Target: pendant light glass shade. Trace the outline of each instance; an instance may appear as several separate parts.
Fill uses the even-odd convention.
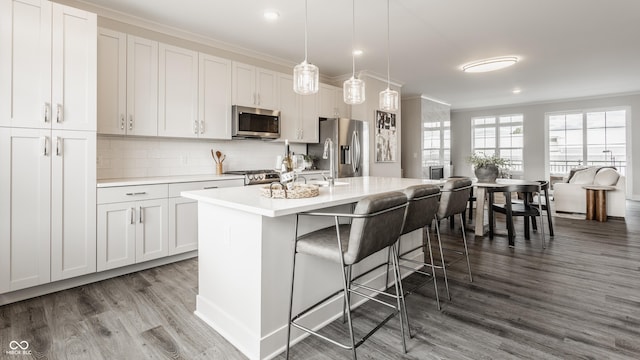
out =
[[[355,73],[355,11],[355,0],[352,0],[352,62],[352,77],[343,83],[343,99],[346,104],[362,104],[365,100],[365,85],[364,81],[356,78]]]
[[[390,24],[389,15],[390,11],[389,0],[387,0],[387,89],[379,93],[379,106],[381,110],[394,112],[398,110],[398,101],[399,95],[397,91],[390,89],[390,49],[389,22]]]
[[[319,88],[319,71],[318,67],[307,62],[307,0],[305,0],[305,30],[304,34],[305,38],[305,58],[303,62],[294,67],[293,76],[293,89],[295,93],[302,95],[308,95],[317,93]]]
[[[393,112],[398,110],[398,106],[399,94],[397,91],[388,88],[380,93],[379,96],[379,106],[381,110],[385,111],[389,111]]]
[[[346,104],[362,104],[365,100],[365,82],[352,76],[349,80],[344,81],[343,86],[343,99]]]

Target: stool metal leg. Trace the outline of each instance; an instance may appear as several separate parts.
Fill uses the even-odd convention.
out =
[[[437,219],[436,218],[435,224],[437,236],[438,241],[442,267],[448,299],[451,300],[451,297],[448,284],[448,280],[446,272],[446,264],[444,258],[443,251],[439,229],[439,227]]]
[[[400,269],[399,242],[398,242],[393,246],[394,250],[394,255],[396,259],[398,277],[399,279],[399,285],[398,283],[400,293],[396,295],[401,296],[402,304],[402,308],[403,312],[399,315],[404,316],[410,338],[413,338],[413,334],[411,333],[411,329],[409,323],[406,304],[404,295],[405,295],[402,282],[402,277]]]
[[[399,313],[401,332],[404,353],[407,353],[405,334],[404,324],[403,317],[403,313],[406,317],[406,312],[402,310],[407,308],[403,306],[404,300],[404,294],[400,288],[401,279],[399,275],[400,272],[398,264],[398,258],[396,250],[394,246],[392,246],[392,259],[394,270],[395,286],[397,305]]]
[[[350,300],[351,296],[350,292],[346,292],[344,299],[345,301],[343,304],[343,323],[346,323],[347,319],[346,318],[346,308],[351,306],[351,304]],[[352,270],[352,266],[350,265],[348,266],[347,267],[347,276],[349,287],[350,290],[351,288]]]
[[[350,286],[351,278],[347,279],[347,271],[346,267],[344,263],[344,258],[342,253],[339,257],[340,259],[341,271],[343,279],[343,289],[345,298],[349,297]],[[349,328],[351,347],[353,355],[353,359],[357,360],[355,341],[355,339],[352,322],[351,310],[349,305],[346,309],[347,320]],[[338,249],[342,249],[341,238],[340,239],[339,221],[337,215],[335,218],[335,222],[337,237],[337,241]],[[349,300],[345,300],[345,304],[346,302]]]
[[[426,233],[427,241],[427,246],[429,254],[431,267],[434,286],[435,295],[437,304],[438,310],[441,310],[439,299],[436,276],[435,267],[432,251],[431,247],[431,243],[429,231],[427,229]]]
[[[465,229],[463,225],[461,229],[462,233],[464,246],[465,250],[465,254],[469,272],[470,282],[473,282],[472,277],[468,250],[466,238]],[[464,219],[462,214],[460,214],[461,220],[463,223],[464,225]]]
[[[291,275],[291,286],[289,306],[288,317],[287,335],[286,350],[286,359],[289,359],[290,345],[291,327],[292,309],[294,286],[295,269],[297,249],[296,251],[298,228],[298,224],[299,218],[296,214],[295,227],[295,234],[293,250],[292,277]]]

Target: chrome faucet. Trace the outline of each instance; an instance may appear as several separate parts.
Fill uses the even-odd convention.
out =
[[[324,144],[323,159],[329,159],[330,164],[329,175],[324,177],[330,187],[333,187],[335,183],[335,164],[334,166],[335,161],[334,144],[331,138],[327,138]]]

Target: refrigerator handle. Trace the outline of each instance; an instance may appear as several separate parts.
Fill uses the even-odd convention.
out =
[[[358,172],[358,170],[360,159],[360,149],[359,136],[357,130],[352,133],[351,155],[351,163],[354,174],[355,176]]]

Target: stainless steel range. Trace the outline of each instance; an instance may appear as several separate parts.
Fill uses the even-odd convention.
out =
[[[275,170],[271,169],[264,169],[262,170],[245,170],[229,171],[225,172],[226,174],[241,175],[245,175],[245,185],[265,184],[280,181],[279,173]]]

